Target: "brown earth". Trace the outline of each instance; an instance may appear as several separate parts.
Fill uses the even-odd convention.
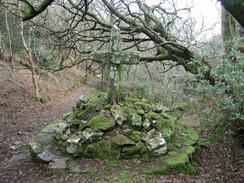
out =
[[[11,82],[4,81],[0,80],[0,153],[0,183],[7,183],[52,182],[69,182],[73,183],[84,182],[119,182],[121,173],[125,173],[129,175],[130,179],[136,182],[179,183],[209,183],[213,182],[240,183],[244,181],[243,161],[244,153],[239,141],[235,138],[231,132],[227,133],[222,141],[213,145],[208,148],[200,148],[192,159],[193,164],[197,172],[194,176],[178,174],[179,175],[157,176],[151,176],[143,175],[137,170],[135,164],[139,162],[128,161],[121,166],[115,168],[108,166],[98,160],[82,160],[80,165],[88,167],[96,167],[97,173],[92,172],[85,174],[69,174],[65,173],[59,174],[51,174],[40,169],[30,158],[26,144],[39,130],[49,122],[69,111],[75,103],[81,94],[84,94],[95,87],[95,78],[91,77],[85,84],[78,88],[71,91],[65,95],[59,93],[54,99],[47,103],[43,104],[37,104],[34,100],[30,92],[22,85],[16,88],[16,82],[9,88]],[[213,128],[208,128],[197,125],[195,126],[203,138],[207,138],[214,134]],[[201,119],[190,113],[183,117],[188,121],[190,125],[194,126],[194,122]],[[123,183],[130,183],[128,180]]]

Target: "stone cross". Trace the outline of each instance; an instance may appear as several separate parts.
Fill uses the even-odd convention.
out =
[[[105,52],[101,51],[93,52],[92,55],[92,59],[97,62],[100,63],[106,64],[107,69],[109,73],[108,74],[108,102],[110,103],[114,103],[118,102],[120,98],[121,88],[122,70],[122,66],[123,64],[128,65],[138,64],[140,60],[140,59],[139,55],[133,52],[122,52],[122,41],[121,37],[120,30],[116,25],[113,25],[111,29],[110,46],[110,50]]]

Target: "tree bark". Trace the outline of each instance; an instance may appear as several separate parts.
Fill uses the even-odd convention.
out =
[[[30,69],[32,77],[33,88],[34,90],[35,98],[38,100],[40,96],[39,93],[39,89],[37,80],[35,70],[35,66],[33,60],[33,52],[30,45],[30,39],[29,37],[29,42],[28,46],[25,38],[24,35],[24,23],[21,19],[20,26],[20,32],[22,40],[24,47],[25,50],[28,56],[28,64],[30,65]],[[19,11],[20,9],[20,3],[19,5]]]
[[[224,43],[225,51],[225,52],[227,56],[230,52],[233,45],[232,44],[231,40],[235,37],[237,36],[237,25],[236,21],[232,15],[222,6],[221,11],[221,20],[222,38]]]
[[[222,5],[226,8],[225,9],[229,11],[232,15],[238,22],[243,28],[244,26],[244,17],[243,19],[244,13],[244,1],[242,0],[220,0]]]
[[[11,34],[9,26],[8,17],[8,13],[6,8],[5,11],[5,20],[6,28],[8,36],[9,50],[9,57],[11,65],[12,70],[13,72],[14,65],[13,56],[12,45]],[[5,4],[6,4],[6,0],[5,0]]]
[[[40,5],[36,7],[32,5],[29,1],[25,0],[19,0],[25,3],[26,5],[26,9],[22,16],[23,21],[26,21],[31,19],[35,17],[44,11],[54,0],[44,0],[39,4]]]

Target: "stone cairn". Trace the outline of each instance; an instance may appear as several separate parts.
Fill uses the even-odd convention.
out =
[[[170,135],[166,133],[164,134],[160,130],[165,123],[169,124],[167,132],[173,127],[174,120],[163,113],[162,109],[157,108],[144,99],[126,99],[119,104],[115,105],[107,105],[106,100],[108,96],[104,93],[100,93],[100,94],[88,100],[80,99],[73,111],[65,117],[63,122],[59,124],[55,130],[54,137],[57,144],[61,151],[76,157],[76,156],[87,157],[96,157],[101,159],[112,158],[129,158],[147,153],[151,156],[159,156],[165,154],[167,150],[167,147],[164,135]]]

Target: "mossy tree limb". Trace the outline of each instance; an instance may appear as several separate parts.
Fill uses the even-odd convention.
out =
[[[231,40],[237,36],[237,23],[233,16],[223,7],[222,6],[221,13],[221,24],[222,34],[222,38],[224,42],[225,52],[227,55],[229,54],[233,45],[231,44]]]
[[[244,1],[242,0],[220,0],[222,5],[226,8],[225,9],[229,11],[232,15],[238,22],[243,28],[244,26],[244,20],[243,16],[244,8]]]
[[[25,21],[29,20],[35,17],[43,12],[47,7],[51,5],[52,2],[54,2],[54,0],[42,0],[42,2],[37,6],[35,6],[27,0],[19,0],[21,1],[26,5],[25,10],[23,14],[22,20]]]

